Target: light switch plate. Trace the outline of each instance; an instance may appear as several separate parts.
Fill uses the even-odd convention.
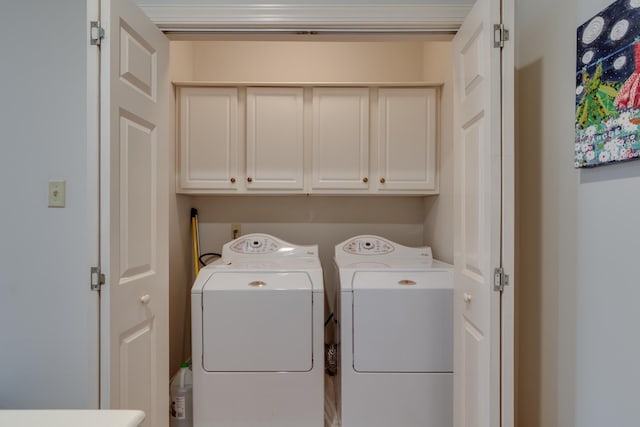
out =
[[[48,183],[48,207],[53,208],[65,208],[66,188],[66,181],[62,180],[50,180]]]

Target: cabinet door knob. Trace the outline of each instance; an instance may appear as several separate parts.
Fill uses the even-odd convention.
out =
[[[471,294],[469,293],[464,293],[463,295],[463,299],[466,304],[467,302],[467,304],[471,302],[473,298]]]
[[[253,180],[252,177],[248,177],[247,180],[250,184]]]
[[[230,181],[231,183],[235,183],[236,181],[237,180],[233,177],[229,179],[231,180]]]
[[[362,181],[365,183],[369,182],[368,181],[368,178],[366,177],[364,177]]]
[[[140,302],[143,304],[148,304],[150,302],[151,296],[148,294],[146,294],[140,297]]]
[[[380,178],[380,183],[384,184],[386,182],[385,178]]]

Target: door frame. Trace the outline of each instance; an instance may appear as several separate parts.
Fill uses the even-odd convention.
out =
[[[100,133],[100,90],[101,84],[100,69],[100,59],[101,53],[99,47],[91,44],[91,34],[90,21],[99,21],[100,11],[99,0],[86,0],[86,66],[87,79],[86,84],[87,102],[87,157],[88,219],[90,240],[88,244],[91,262],[91,266],[100,266]],[[95,394],[95,409],[101,408],[102,376],[102,349],[101,323],[102,319],[100,291],[90,291],[96,293],[95,303],[90,308],[94,313],[94,340],[91,344],[91,366],[96,368],[92,371],[93,381],[90,385],[91,394]],[[91,279],[89,270],[87,273],[87,284],[89,288]]]
[[[305,5],[235,4],[197,5],[175,4],[151,5],[138,5],[151,20],[162,30],[178,39],[197,39],[205,34],[259,32],[275,34],[292,33],[298,31],[322,31],[328,33],[361,33],[409,36],[415,34],[454,34],[460,26],[473,5],[424,4],[420,5],[327,5],[315,4]],[[502,266],[509,277],[509,285],[505,287],[501,297],[501,424],[505,427],[515,426],[515,314],[514,310],[515,278],[514,274],[515,256],[515,186],[514,97],[503,97],[501,102],[502,142]],[[510,38],[502,52],[502,70],[515,70],[515,64],[515,4],[515,0],[502,0],[502,23],[510,32]],[[515,86],[512,72],[503,72],[502,92],[514,94]]]
[[[515,290],[517,278],[515,274],[515,116],[515,0],[501,0],[502,8],[501,12],[503,25],[509,30],[509,38],[502,49],[501,63],[502,81],[501,111],[502,157],[502,235],[501,249],[502,266],[510,281],[502,293],[501,298],[501,404],[502,427],[510,427],[515,425],[515,381],[516,377],[515,326]],[[503,96],[508,92],[513,96]]]

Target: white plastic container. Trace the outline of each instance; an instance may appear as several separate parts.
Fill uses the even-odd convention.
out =
[[[171,399],[170,416],[170,427],[193,427],[193,383],[192,372],[187,362],[181,364],[180,370],[173,378],[170,384],[170,395]]]

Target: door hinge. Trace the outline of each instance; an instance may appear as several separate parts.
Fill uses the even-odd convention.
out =
[[[91,290],[96,291],[100,290],[101,286],[105,284],[106,280],[105,275],[101,271],[100,267],[91,267],[90,280],[90,284]]]
[[[90,44],[92,45],[101,46],[102,41],[105,36],[105,29],[101,26],[100,21],[90,21]]]
[[[505,286],[509,285],[509,276],[504,272],[504,268],[500,267],[494,269],[494,278],[493,291],[500,292],[504,291]]]
[[[505,28],[504,24],[494,24],[494,48],[503,48],[505,42],[509,40],[509,30]]]

